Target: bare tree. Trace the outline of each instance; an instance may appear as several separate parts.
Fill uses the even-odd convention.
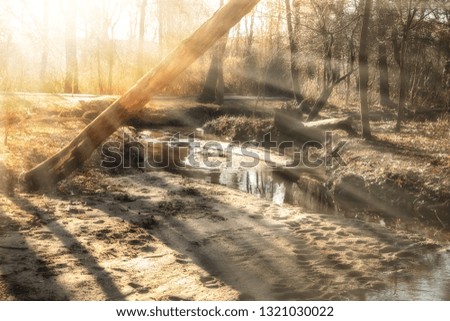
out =
[[[311,18],[306,22],[312,22],[305,26],[309,31],[313,33],[314,37],[321,40],[321,52],[322,66],[321,91],[308,116],[307,121],[311,121],[315,119],[321,110],[326,104],[335,87],[350,76],[354,72],[353,68],[349,70],[341,77],[340,65],[336,58],[338,50],[336,50],[338,46],[343,40],[345,33],[344,31],[350,28],[356,21],[355,17],[345,13],[348,2],[341,0],[337,1],[325,0],[309,0],[309,7]],[[303,111],[309,110],[303,102],[300,106]]]
[[[104,47],[106,47],[105,42],[107,38],[107,30],[105,21],[107,20],[106,15],[107,15],[105,5],[103,1],[98,4],[97,5],[95,10],[97,18],[95,22],[95,26],[96,30],[95,29],[96,39],[96,62],[97,82],[99,93],[102,94],[106,93],[105,85],[103,79],[103,69],[102,64],[104,51]]]
[[[368,62],[368,48],[369,26],[370,19],[372,8],[372,0],[365,0],[365,4],[363,17],[361,34],[360,41],[359,60],[359,83],[361,116],[362,132],[362,137],[366,139],[371,139],[371,134],[369,117],[368,94],[369,69]]]
[[[164,17],[166,16],[167,8],[166,10],[167,5],[167,1],[165,0],[156,0],[157,10],[158,30],[158,34],[159,52],[160,56],[163,56],[166,51],[166,42],[167,24]]]
[[[426,10],[424,6],[425,2],[424,0],[402,0],[396,2],[397,10],[400,23],[400,32],[394,31],[393,39],[394,53],[395,59],[399,67],[399,98],[397,120],[395,129],[400,132],[402,123],[404,120],[405,107],[408,97],[409,74],[408,65],[409,39],[410,41],[411,32],[421,24],[427,16],[431,14],[432,10]]]
[[[348,40],[348,49],[347,68],[347,72],[354,70],[354,66],[356,58],[355,39],[356,28],[357,27],[353,28]],[[348,106],[349,104],[351,88],[351,78],[349,75],[346,80],[346,90],[345,105]]]
[[[78,76],[77,44],[76,26],[77,18],[77,0],[70,0],[66,3],[68,4],[66,10],[65,14],[66,18],[66,35],[65,39],[66,53],[66,73],[64,87],[64,91],[67,93],[79,93]]]
[[[145,32],[146,14],[147,0],[141,0],[140,10],[139,29],[139,42],[138,46],[137,65],[137,71],[136,73],[138,78],[142,76],[144,71],[143,64],[143,54],[144,48]]]
[[[252,13],[249,17],[250,21],[250,23],[248,23],[248,17],[243,18],[245,27],[246,34],[245,51],[245,56],[250,55],[252,49],[254,38],[254,27],[255,15],[256,13],[254,9]]]
[[[296,38],[299,25],[300,13],[300,0],[293,0],[294,13],[293,11],[292,13],[290,0],[285,0],[286,14],[288,31],[290,48],[290,67],[292,82],[293,92],[295,100],[299,103],[305,99],[301,92],[301,88],[299,74],[299,69],[296,61],[298,57],[299,49],[298,42]],[[293,21],[292,16],[294,16],[294,23]]]
[[[96,54],[97,58],[97,69],[98,85],[100,93],[104,94],[105,93],[112,94],[114,90],[114,69],[117,58],[115,34],[116,27],[121,17],[124,2],[119,1],[115,2],[101,1],[97,8],[98,16],[97,28],[96,32],[97,38],[97,50]]]
[[[244,65],[242,77],[243,81],[241,84],[241,89],[245,88],[246,92],[253,94],[257,92],[258,86],[258,80],[257,61],[256,55],[254,52],[254,47],[255,21],[256,10],[253,10],[251,14],[243,19],[245,28],[245,36],[243,54],[243,65]]]
[[[377,26],[378,55],[379,86],[380,105],[386,107],[391,107],[395,104],[391,101],[390,96],[389,71],[388,57],[387,44],[387,37],[388,19],[392,17],[391,13],[384,0],[376,0]]]
[[[208,103],[215,103],[219,105],[223,105],[224,95],[224,87],[223,66],[224,56],[227,42],[228,34],[226,34],[217,44],[213,50],[213,55],[211,61],[210,67],[207,74],[202,91],[199,96],[198,99],[199,102]],[[220,0],[220,7],[224,6],[224,0]]]
[[[116,62],[116,48],[115,31],[118,21],[119,23],[120,17],[122,12],[121,7],[124,3],[117,2],[114,7],[108,9],[108,14],[105,21],[105,28],[108,34],[107,58],[108,68],[108,93],[112,94],[114,90],[113,86],[114,74],[114,66]]]
[[[42,51],[41,56],[40,71],[41,91],[45,92],[47,81],[47,70],[49,50],[49,0],[43,0],[43,11],[42,34]]]

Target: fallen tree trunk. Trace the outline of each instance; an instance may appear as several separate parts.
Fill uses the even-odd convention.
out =
[[[351,117],[328,119],[304,123],[298,119],[295,119],[290,112],[280,110],[275,113],[275,122],[274,120],[275,127],[279,130],[283,140],[292,140],[297,143],[303,144],[309,142],[313,145],[319,145],[324,143],[325,139],[325,132],[335,130],[344,130],[351,136],[355,136],[356,132],[353,128],[353,122]]]
[[[349,135],[356,135],[356,131],[353,128],[353,121],[351,117],[347,117],[345,118],[337,118],[327,119],[316,121],[304,123],[303,124],[305,128],[312,128],[319,129],[323,131],[332,130],[342,130],[346,131]]]
[[[23,175],[20,180],[28,190],[37,190],[41,188],[52,187],[59,181],[65,178],[84,163],[101,143],[113,133],[127,120],[134,114],[140,111],[153,96],[164,88],[203,54],[218,40],[224,36],[233,26],[257,4],[259,0],[231,0],[218,11],[188,38],[184,41],[154,69],[145,75],[129,90],[112,104],[86,127],[78,136],[59,152]]]

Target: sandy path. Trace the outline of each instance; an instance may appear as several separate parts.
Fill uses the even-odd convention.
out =
[[[430,274],[439,257],[449,253],[419,236],[391,231],[380,226],[335,216],[303,213],[300,209],[286,205],[278,206],[256,197],[223,187],[167,173],[159,172],[112,177],[87,176],[80,178],[79,186],[94,181],[94,185],[80,190],[73,186],[67,186],[68,196],[17,195],[13,197],[0,196],[0,299],[45,300],[224,300],[246,299],[267,300],[389,299],[396,298],[394,284]],[[434,299],[448,299],[449,285],[436,279]]]

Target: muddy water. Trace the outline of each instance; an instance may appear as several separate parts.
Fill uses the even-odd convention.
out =
[[[218,184],[252,194],[278,205],[289,204],[300,207],[303,212],[330,214],[334,212],[334,207],[326,190],[320,181],[306,175],[293,176],[281,169],[275,169],[262,163],[252,167],[244,167],[224,162],[227,144],[223,142],[221,148],[214,152],[209,151],[205,154],[201,152],[196,154],[199,158],[194,161],[188,159],[189,151],[189,141],[180,141],[175,143],[171,143],[161,149],[164,154],[168,151],[169,159],[174,157],[181,158],[184,166],[180,166],[180,158],[175,162],[168,162],[172,164],[165,170],[184,176],[199,179],[214,184]],[[380,277],[389,285],[383,289],[367,291],[362,299],[371,300],[450,300],[450,249],[445,249],[432,250],[420,253],[420,263],[415,263],[416,256],[407,257],[411,264],[407,266],[401,265],[397,266],[388,272],[380,272]],[[204,166],[202,159],[206,156],[220,161],[220,165],[213,167]],[[147,141],[155,143],[155,139],[167,137],[158,132],[148,136]],[[231,148],[231,153],[235,153],[239,157],[243,157],[240,153]],[[408,268],[408,274],[403,272]]]

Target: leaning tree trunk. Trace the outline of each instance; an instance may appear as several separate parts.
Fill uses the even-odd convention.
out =
[[[319,97],[316,101],[308,116],[307,121],[310,122],[314,120],[322,109],[327,103],[328,100],[332,93],[334,88],[339,84],[346,79],[351,76],[351,74],[356,70],[352,69],[346,74],[340,78],[335,80],[332,80],[331,84],[330,84],[323,88],[321,93]]]
[[[86,127],[78,136],[59,152],[23,175],[22,179],[24,184],[30,190],[53,186],[59,181],[65,178],[84,163],[101,143],[119,128],[129,117],[142,109],[149,100],[169,84],[203,54],[233,26],[259,2],[259,0],[231,0],[218,11],[188,38],[184,41],[154,69],[145,75],[129,90],[112,104]]]
[[[326,104],[333,91],[334,87],[334,85],[332,85],[325,88],[324,87],[319,97],[316,101],[308,116],[307,120],[308,122],[312,121],[317,117],[319,113]]]
[[[339,79],[336,79],[332,64],[332,51],[334,43],[334,35],[330,33],[329,38],[324,44],[323,68],[322,91],[319,97],[316,101],[311,111],[308,116],[307,121],[309,122],[313,120],[317,117],[319,113],[326,104],[333,91],[334,87],[338,84],[353,72],[352,70],[349,74]]]

